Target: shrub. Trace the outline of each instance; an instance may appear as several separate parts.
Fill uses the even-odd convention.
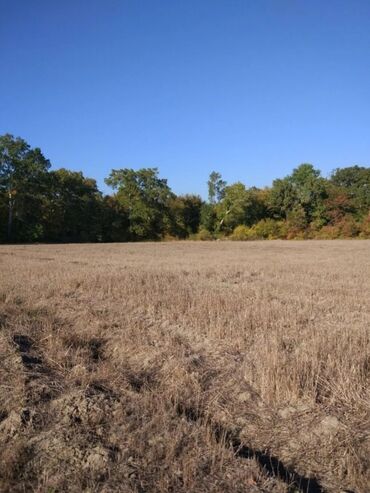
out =
[[[171,234],[167,233],[166,233],[163,238],[162,241],[168,242],[177,241],[180,239],[180,238]]]
[[[360,233],[361,229],[360,225],[358,224],[352,216],[347,216],[342,219],[338,224],[340,228],[341,233],[341,237],[347,238],[348,237],[356,237]]]
[[[315,232],[314,237],[317,239],[328,239],[349,238],[358,236],[362,228],[355,220],[352,216],[346,216],[335,224],[323,226],[319,231]]]
[[[286,224],[282,221],[278,221],[271,219],[263,219],[254,225],[251,229],[256,237],[263,239],[281,239],[286,238],[287,232],[287,228]]]
[[[295,230],[291,231],[288,231],[286,239],[291,240],[300,240],[311,239],[313,236],[308,233],[310,232],[299,230]]]
[[[214,239],[214,238],[213,234],[206,229],[202,227],[196,235],[194,235],[193,239],[203,241],[209,241]]]
[[[336,225],[326,225],[321,228],[321,230],[317,231],[314,235],[315,239],[336,239],[340,238],[340,230],[338,226]]]
[[[359,237],[360,236],[362,238],[370,238],[370,211],[369,213],[364,219],[360,227],[361,228]]]
[[[244,225],[238,225],[234,230],[231,236],[230,235],[231,240],[239,241],[243,241],[253,239],[251,232],[251,229]]]
[[[234,230],[231,236],[231,240],[246,240],[269,239],[281,239],[286,238],[287,234],[287,228],[286,223],[282,221],[278,221],[271,219],[264,219],[249,228],[244,225],[237,226]]]

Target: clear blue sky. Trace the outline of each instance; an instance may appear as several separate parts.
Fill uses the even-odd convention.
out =
[[[207,175],[214,169],[220,171],[229,183],[240,179],[248,185],[268,186],[274,178],[286,175],[301,162],[311,162],[327,175],[334,167],[355,164],[370,165],[370,0],[22,0],[0,0],[0,134],[7,132],[24,137],[32,146],[39,146],[56,167],[67,167],[97,178],[100,188],[112,168],[157,166],[176,193],[195,192],[205,195]]]

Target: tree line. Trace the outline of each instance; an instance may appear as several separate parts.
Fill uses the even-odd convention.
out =
[[[129,169],[113,169],[105,181],[114,191],[111,195],[103,194],[94,179],[85,177],[83,173],[66,169],[50,170],[51,164],[39,148],[32,148],[24,139],[7,134],[0,136],[0,242],[103,242],[172,239],[204,239],[227,238],[239,240],[266,238],[334,238],[359,237],[370,238],[370,167],[356,166],[335,169],[329,178],[322,177],[320,171],[310,164],[301,164],[288,176],[274,180],[270,188],[248,187],[240,182],[227,184],[218,172],[211,172],[208,182],[208,201],[195,194],[176,195],[169,186],[166,179],[160,178],[157,168]]]

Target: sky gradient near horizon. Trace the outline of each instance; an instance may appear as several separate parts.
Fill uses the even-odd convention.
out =
[[[0,0],[0,134],[9,133],[25,138],[31,145],[40,147],[55,168],[64,167],[83,171],[86,176],[96,178],[101,189],[108,191],[103,181],[112,168],[158,167],[176,193],[194,192],[206,197],[206,182],[210,172],[217,169],[229,183],[241,180],[249,186],[269,186],[274,178],[284,176],[302,162],[311,162],[327,176],[334,168],[356,164],[370,166],[370,2],[365,0],[144,0]]]

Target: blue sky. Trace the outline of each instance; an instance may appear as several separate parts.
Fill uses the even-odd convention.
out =
[[[365,0],[0,0],[0,134],[7,132],[24,137],[32,146],[39,146],[56,167],[67,167],[96,178],[101,188],[107,191],[103,181],[112,168],[157,166],[176,193],[195,192],[206,196],[206,178],[213,169],[219,171],[229,183],[240,180],[249,185],[264,186],[285,175],[301,162],[311,162],[326,175],[335,167],[355,164],[370,165],[370,2]]]

